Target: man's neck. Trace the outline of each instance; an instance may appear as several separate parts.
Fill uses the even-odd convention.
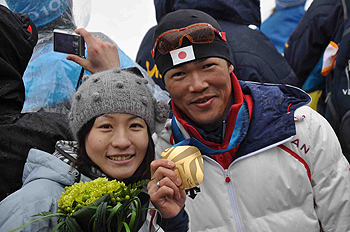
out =
[[[232,97],[229,105],[228,103],[228,105],[222,118],[214,123],[209,125],[198,124],[192,120],[184,114],[182,114],[183,119],[186,121],[195,128],[198,132],[205,140],[217,143],[222,143],[225,134],[226,128],[226,123],[228,118],[229,110],[233,102]]]
[[[231,96],[225,109],[223,113],[221,118],[220,118],[214,122],[209,124],[199,124],[182,113],[181,114],[186,121],[197,128],[199,128],[207,133],[214,132],[218,130],[218,128],[222,127],[222,124],[226,121],[227,121],[228,114],[232,105],[234,104],[234,101],[232,95]]]

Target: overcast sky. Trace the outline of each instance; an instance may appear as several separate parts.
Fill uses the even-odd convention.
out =
[[[138,49],[143,37],[151,26],[156,24],[154,4],[153,5],[153,0],[92,0],[91,13],[91,17],[87,29],[91,31],[100,31],[107,35],[116,42],[121,49],[131,58],[135,60]],[[261,5],[262,19],[265,19],[270,13],[275,4],[275,0],[261,0]]]
[[[91,31],[98,31],[102,32],[114,40],[117,44],[130,58],[135,59],[140,44],[143,37],[146,33],[148,29],[156,24],[155,13],[153,2],[153,0],[92,0],[91,13],[91,17],[87,29]]]

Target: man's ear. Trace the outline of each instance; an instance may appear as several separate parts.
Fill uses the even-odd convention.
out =
[[[166,91],[168,91],[165,81],[165,75],[162,75],[162,80],[164,84]]]
[[[228,68],[229,72],[230,73],[234,71],[234,67],[231,63]]]
[[[164,86],[166,91],[168,91],[167,87],[165,83],[165,80],[163,79]],[[163,76],[163,78],[164,78],[164,77]]]

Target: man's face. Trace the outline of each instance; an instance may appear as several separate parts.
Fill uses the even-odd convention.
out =
[[[165,84],[175,105],[188,117],[204,129],[209,131],[217,128],[221,123],[230,103],[232,95],[232,88],[230,74],[233,70],[233,65],[228,65],[226,60],[219,58],[207,58],[209,59],[195,61],[181,65],[167,71],[164,77]]]

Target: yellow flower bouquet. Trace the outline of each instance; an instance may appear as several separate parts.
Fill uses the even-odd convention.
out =
[[[42,212],[32,216],[40,216],[40,217],[13,230],[14,231],[18,230],[36,221],[43,219],[49,219],[53,217],[58,217],[57,224],[53,231],[59,230],[68,232],[85,231],[103,231],[107,232],[136,231],[141,227],[145,219],[146,213],[140,212],[148,210],[149,196],[143,188],[141,187],[149,182],[149,180],[141,181],[134,184],[126,186],[123,182],[114,180],[109,181],[107,178],[98,178],[92,181],[75,183],[74,185],[66,187],[58,201],[58,209],[56,213],[46,212]]]

